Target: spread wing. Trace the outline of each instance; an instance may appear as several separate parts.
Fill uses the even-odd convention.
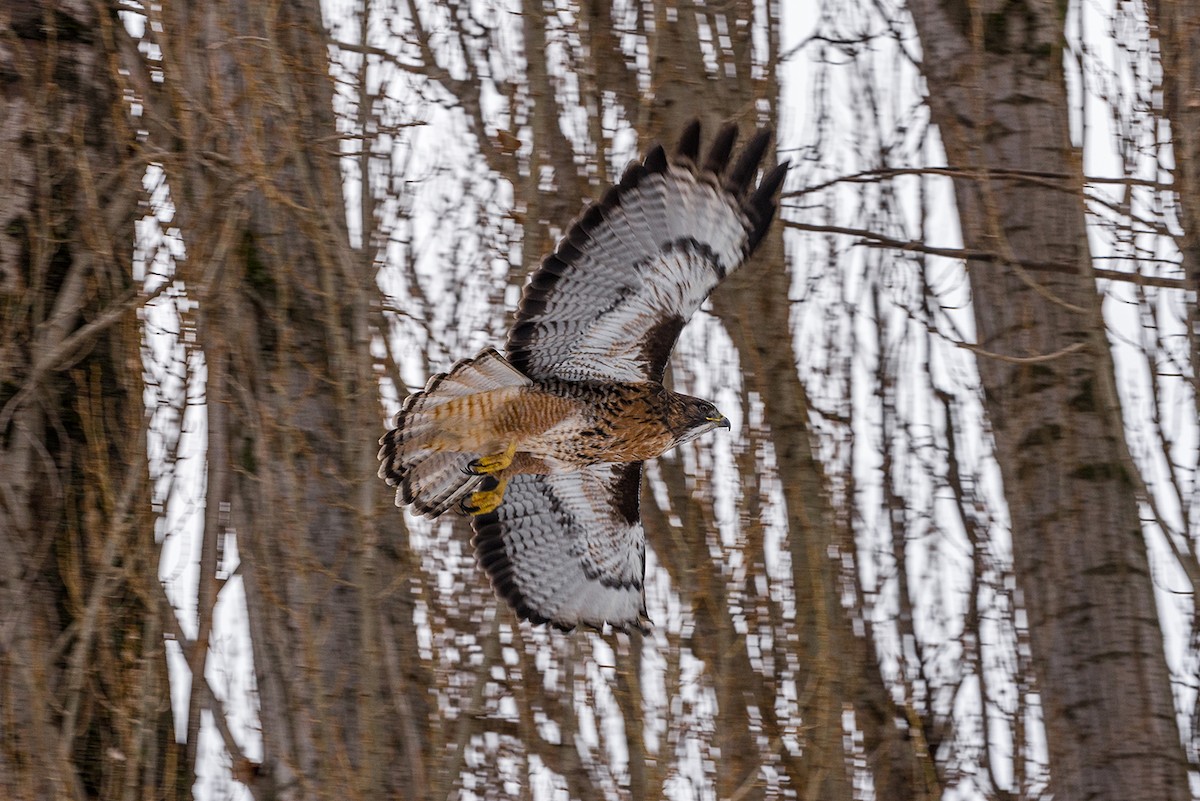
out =
[[[507,344],[509,362],[533,378],[557,377],[572,380],[660,381],[680,330],[716,285],[744,262],[765,234],[775,212],[774,196],[785,176],[787,164],[778,165],[750,192],[760,161],[770,141],[770,132],[761,130],[746,146],[730,171],[729,162],[737,130],[732,124],[719,131],[703,163],[699,164],[699,123],[693,123],[683,134],[675,157],[669,160],[660,146],[653,148],[642,163],[633,163],[614,187],[575,221],[554,253],[547,257],[525,288]]]
[[[479,563],[486,570],[498,595],[505,599],[522,618],[568,630],[580,625],[601,628],[606,622],[619,629],[642,628],[646,622],[643,589],[646,538],[638,514],[642,463],[594,465],[577,472],[548,475],[519,474],[509,479],[503,502],[495,511],[472,518],[475,535],[472,540]]]

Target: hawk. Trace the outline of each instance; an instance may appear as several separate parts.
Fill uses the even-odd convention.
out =
[[[397,489],[396,502],[432,519],[455,507],[472,516],[474,553],[497,593],[523,618],[569,631],[577,626],[646,629],[644,593],[645,534],[638,515],[643,462],[728,423],[710,401],[666,390],[662,383],[669,356],[684,325],[718,283],[748,259],[768,229],[788,164],[779,164],[756,183],[757,168],[771,140],[769,131],[758,131],[730,166],[737,127],[724,126],[701,161],[699,122],[687,126],[672,158],[658,145],[626,170],[619,183],[585,211],[526,284],[503,355],[491,347],[431,378],[423,390],[408,396],[381,443],[379,475]]]

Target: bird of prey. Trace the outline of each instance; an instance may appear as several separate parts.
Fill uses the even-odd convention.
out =
[[[684,325],[718,283],[742,264],[761,241],[775,214],[775,197],[788,167],[781,163],[756,182],[760,162],[770,143],[770,132],[760,130],[731,161],[737,127],[723,127],[701,160],[699,122],[685,128],[673,157],[657,145],[569,227],[568,233],[527,282],[503,355],[490,348],[438,375],[404,401],[391,429],[381,440],[379,475],[396,488],[396,503],[431,518],[455,508],[472,516],[474,554],[496,590],[522,618],[568,630],[578,626],[646,629],[644,590],[645,534],[638,515],[643,462],[728,423],[710,401],[666,390],[662,383],[669,356]]]

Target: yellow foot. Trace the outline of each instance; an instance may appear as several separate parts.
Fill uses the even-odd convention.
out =
[[[498,454],[482,456],[470,462],[467,469],[469,473],[476,475],[485,475],[497,473],[511,466],[516,450],[515,442],[508,446],[506,450]]]
[[[472,516],[484,514],[495,510],[503,500],[508,479],[497,479],[493,476],[489,476],[481,485],[481,489],[472,493],[461,505],[464,512]]]

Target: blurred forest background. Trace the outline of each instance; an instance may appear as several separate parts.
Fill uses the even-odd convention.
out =
[[[363,0],[34,0],[0,6],[0,791],[5,799],[853,799],[1188,799],[1200,794],[1197,450],[1200,258],[1200,9],[1186,0],[1023,0]],[[711,133],[722,120],[775,128],[792,167],[779,222],[755,260],[725,284],[686,332],[672,367],[675,386],[716,400],[735,428],[657,461],[644,494],[651,635],[560,634],[517,624],[474,567],[463,521],[414,522],[375,476],[375,442],[404,394],[455,359],[501,341],[524,278],[573,217],[654,140],[670,141],[696,115]]]

